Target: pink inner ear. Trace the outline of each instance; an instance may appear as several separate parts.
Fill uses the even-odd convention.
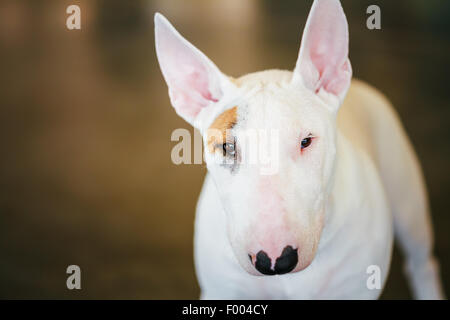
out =
[[[297,67],[306,85],[317,92],[322,88],[329,92],[338,96],[347,90],[351,77],[351,68],[348,58],[348,28],[346,19],[341,6],[338,0],[316,0],[310,13],[302,41],[299,59]]]
[[[173,87],[169,86],[171,99],[174,106],[179,113],[194,119],[201,110],[209,104],[209,102],[217,102],[219,99],[214,98],[208,87],[208,80],[205,76],[207,71],[200,72],[194,71],[190,73],[179,72],[174,74],[172,79],[167,81],[174,84]],[[178,88],[174,83],[179,83]],[[202,70],[202,67],[198,68]]]
[[[222,94],[220,87],[218,71],[212,63],[198,50],[190,44],[166,21],[161,18],[155,20],[156,26],[156,46],[161,69],[169,88],[169,93],[172,103],[178,114],[189,120],[193,120],[203,108],[207,106],[212,102],[217,102]]]

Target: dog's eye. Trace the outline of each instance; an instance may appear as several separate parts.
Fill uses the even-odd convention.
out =
[[[223,150],[224,156],[227,156],[234,157],[236,152],[235,148],[235,144],[233,143],[224,143],[223,146]]]
[[[302,150],[306,148],[310,145],[312,141],[312,137],[306,137],[308,138],[304,138],[301,142],[301,148]]]

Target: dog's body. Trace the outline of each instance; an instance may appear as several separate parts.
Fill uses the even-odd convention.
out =
[[[205,155],[209,171],[198,203],[195,228],[195,261],[203,299],[330,299],[349,298],[366,299],[377,298],[388,275],[394,231],[406,256],[408,273],[416,298],[442,298],[438,269],[432,254],[432,233],[425,188],[419,164],[408,139],[395,113],[385,98],[370,86],[354,79],[350,86],[351,72],[344,43],[334,42],[323,52],[323,46],[334,41],[323,34],[324,27],[317,28],[327,14],[337,39],[347,40],[345,17],[337,0],[316,0],[303,38],[299,61],[294,72],[273,70],[250,74],[236,80],[225,77],[204,57],[176,33],[164,18],[157,16],[157,49],[162,69],[169,86],[172,103],[180,115],[202,131],[206,149]],[[274,128],[281,132],[282,144],[276,173],[267,177],[256,173],[255,169],[243,163],[236,154],[243,151],[238,143],[242,138],[238,128]],[[208,132],[208,128],[225,128],[233,133],[233,144],[221,140],[218,144]],[[226,157],[230,151],[233,166],[214,164],[213,154],[221,156]],[[381,287],[368,286],[368,279],[379,270]],[[188,71],[173,68],[173,63],[179,60],[190,67]],[[296,136],[300,136],[301,148],[295,149]]]

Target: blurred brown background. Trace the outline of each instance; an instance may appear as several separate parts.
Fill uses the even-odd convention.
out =
[[[209,56],[225,73],[234,76],[269,68],[292,69],[296,61],[300,38],[312,1],[239,0],[79,1],[31,1],[1,0],[0,5],[0,134],[1,145],[0,168],[0,298],[82,298],[195,299],[200,295],[194,272],[192,253],[194,210],[206,168],[199,165],[173,165],[170,158],[171,149],[176,143],[170,140],[172,130],[182,127],[192,129],[176,115],[170,105],[166,88],[155,57],[153,31],[153,13],[159,11],[166,15],[183,35]],[[361,1],[344,0],[343,5],[349,21],[351,38],[350,54],[355,76],[369,82],[383,91],[396,107],[421,159],[428,184],[436,236],[436,252],[440,260],[446,293],[450,294],[449,216],[448,212],[450,113],[449,104],[450,2],[445,0]],[[401,259],[397,249],[383,298],[411,298],[402,272]],[[70,264],[80,265],[82,272],[82,290],[67,291],[65,269]],[[366,7],[377,3],[382,9],[382,30],[371,31],[366,28]],[[66,6],[78,3],[82,12],[82,30],[66,30]]]

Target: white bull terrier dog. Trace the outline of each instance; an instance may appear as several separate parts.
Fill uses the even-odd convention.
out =
[[[177,113],[202,133],[208,171],[197,207],[195,230],[195,265],[203,299],[369,299],[378,298],[388,275],[394,232],[406,257],[406,272],[416,299],[443,299],[437,262],[432,253],[433,237],[425,186],[419,163],[397,115],[385,97],[367,84],[352,79],[352,71],[348,56],[348,24],[339,0],[315,0],[304,31],[297,63],[293,71],[271,70],[249,74],[237,79],[226,76],[202,53],[181,36],[161,14],[155,14],[156,51],[163,75],[168,85],[171,102]],[[259,136],[249,141],[245,136],[249,130],[272,133],[265,137],[276,138],[267,163],[244,161],[247,148],[266,139]],[[379,286],[372,286],[368,280],[374,271],[379,271]],[[263,171],[268,162],[273,170]]]

